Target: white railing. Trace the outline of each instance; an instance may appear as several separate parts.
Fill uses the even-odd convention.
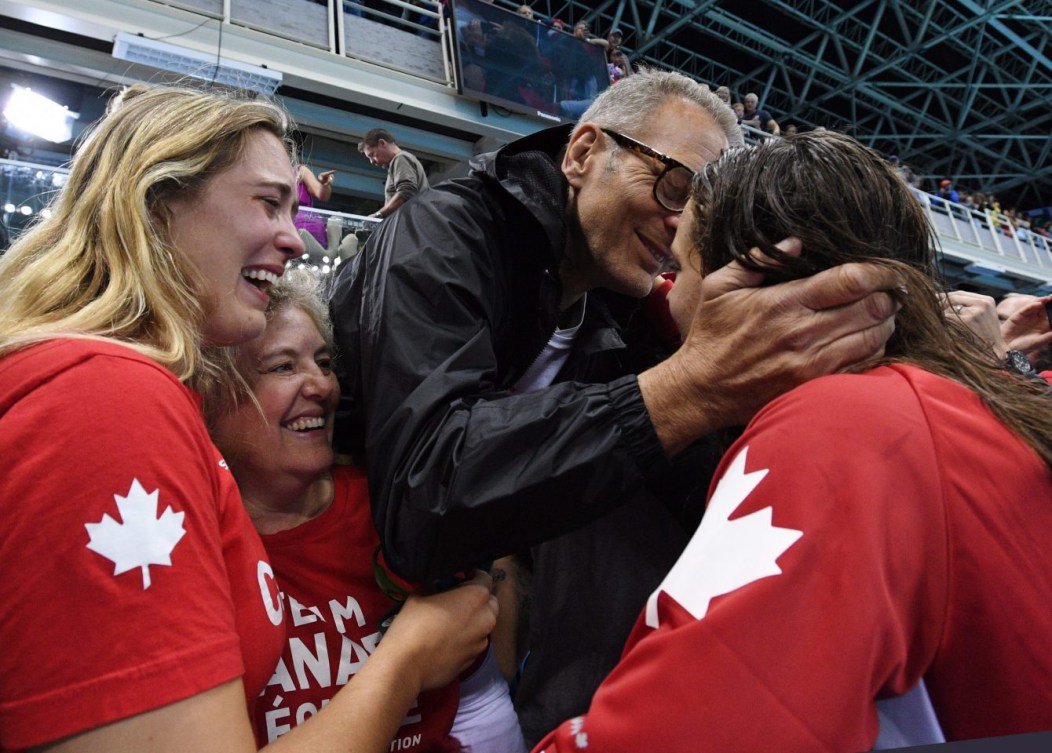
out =
[[[455,88],[456,84],[452,52],[452,33],[439,0],[418,0],[412,3],[401,0],[378,0],[367,5],[354,0],[160,0],[154,0],[162,5],[173,5],[185,10],[300,43],[334,54],[359,60]]]
[[[946,201],[940,197],[917,192],[939,237],[946,247],[948,241],[954,242],[954,250],[975,252],[977,261],[999,261],[1016,271],[1025,271],[1046,282],[1052,282],[1052,244],[1049,239],[1022,227],[1015,227],[1008,216],[993,211],[971,209],[962,205]]]

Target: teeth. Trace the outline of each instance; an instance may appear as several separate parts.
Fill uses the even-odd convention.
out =
[[[266,270],[260,269],[247,269],[242,271],[242,276],[246,278],[268,282],[273,285],[278,283],[280,276]]]
[[[304,418],[298,419],[283,426],[288,429],[295,431],[305,431],[303,430],[322,428],[325,426],[325,418],[320,417]]]

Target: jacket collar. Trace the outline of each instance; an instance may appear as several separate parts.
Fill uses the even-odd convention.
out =
[[[569,186],[560,169],[560,156],[568,141],[573,124],[544,129],[510,143],[498,150],[476,156],[470,163],[471,171],[496,179],[508,194],[539,222],[545,233],[552,256],[553,272],[562,256],[565,243],[565,228],[564,215]]]

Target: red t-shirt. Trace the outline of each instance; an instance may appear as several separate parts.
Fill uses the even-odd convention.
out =
[[[878,733],[877,699],[907,694],[922,677],[947,740],[1052,730],[1052,475],[1036,453],[1009,431],[964,387],[910,366],[892,366],[857,375],[837,375],[809,382],[762,409],[726,456],[714,480],[706,516],[683,555],[648,602],[616,668],[598,690],[587,715],[564,723],[537,746],[537,751],[723,751],[869,751]]]
[[[181,700],[242,676],[250,706],[271,674],[284,636],[281,605],[265,552],[245,512],[232,477],[206,431],[195,396],[166,369],[126,347],[94,341],[69,339],[46,342],[0,359],[0,456],[3,460],[3,523],[0,527],[0,604],[0,749],[13,750],[52,741]]]
[[[280,586],[288,617],[288,639],[277,668],[257,704],[255,719],[257,741],[261,747],[315,714],[336,692],[354,676],[380,641],[379,624],[394,604],[377,586],[372,561],[379,542],[370,514],[367,482],[363,470],[348,466],[333,467],[334,497],[331,507],[317,517],[290,530],[262,537]],[[423,694],[408,714],[396,736],[392,750],[417,752],[459,750],[448,736],[458,706],[458,684]]]

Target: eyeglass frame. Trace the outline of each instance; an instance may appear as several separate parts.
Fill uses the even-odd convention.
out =
[[[640,141],[634,138],[605,127],[600,127],[601,131],[610,137],[621,147],[658,160],[664,165],[664,169],[656,177],[653,186],[652,192],[655,199],[661,207],[670,212],[681,213],[685,210],[691,192],[689,188],[682,207],[677,208],[668,206],[660,197],[658,193],[658,186],[668,173],[675,169],[681,168],[687,171],[690,176],[692,182],[696,172],[678,160],[662,153]]]

